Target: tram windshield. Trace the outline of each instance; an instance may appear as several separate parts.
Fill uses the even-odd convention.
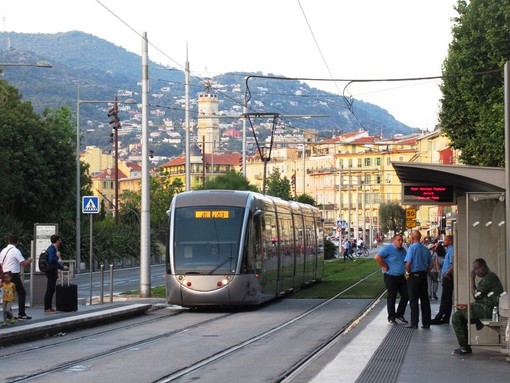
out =
[[[175,212],[173,252],[175,274],[198,274],[207,275],[235,273],[237,265],[239,251],[241,232],[243,225],[244,208],[219,206],[178,207]]]

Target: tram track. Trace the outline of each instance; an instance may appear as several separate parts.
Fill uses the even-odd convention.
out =
[[[4,355],[0,355],[0,362],[4,359],[24,354],[29,351],[38,351],[47,350],[51,352],[52,349],[58,349],[62,344],[77,343],[84,341],[92,336],[95,337],[111,334],[118,332],[128,331],[133,328],[138,326],[155,322],[168,317],[172,317],[183,313],[184,312],[175,310],[159,317],[143,317],[143,319],[135,323],[117,325],[123,322],[117,322],[107,327],[111,328],[98,327],[94,328],[93,335],[82,335],[76,336],[71,339],[69,339],[68,333],[58,333],[50,337],[54,339],[63,339],[50,344],[40,345],[36,342],[32,342],[19,346],[17,350],[12,351],[8,354]]]
[[[186,327],[166,332],[133,342],[130,342],[121,346],[109,349],[102,352],[95,353],[86,357],[72,360],[52,366],[51,369],[38,371],[34,373],[21,376],[7,380],[10,383],[30,381],[36,378],[43,377],[49,374],[70,369],[85,363],[105,357],[120,353],[124,351],[169,337],[178,333],[190,330],[213,322],[218,321],[236,313],[228,313],[218,317],[202,321]],[[50,345],[32,348],[2,356],[0,359],[11,359],[22,353],[26,354],[27,351],[36,352],[42,351],[49,352],[60,347],[65,343],[67,345],[70,343],[83,341],[85,339],[119,331],[126,331],[135,326],[140,327],[140,321],[139,323],[118,327],[111,330],[96,332],[93,334],[68,340],[61,342],[53,343]],[[162,317],[157,318],[142,322],[142,324],[146,324],[150,322],[161,321]],[[175,314],[166,316],[166,317],[175,316]]]
[[[327,305],[347,292],[381,271],[378,270],[373,272],[329,299],[319,304],[300,315],[272,329],[227,349],[199,362],[154,381],[151,383],[165,383],[174,381],[196,371],[201,368],[215,362],[224,357],[252,344],[270,336],[284,328],[293,324]],[[275,382],[289,382],[292,377],[323,353],[328,348],[342,336],[356,323],[364,317],[377,303],[382,295],[373,300],[354,318],[350,322],[343,326],[331,337],[318,347],[306,358],[300,361],[293,366],[284,374],[276,379]]]
[[[242,313],[249,315],[250,311],[230,312],[206,319],[187,326],[181,326],[170,331],[159,333],[94,352],[82,357],[72,358],[45,368],[10,377],[8,382],[42,381],[60,372],[79,371],[89,368],[92,364],[100,365],[101,359],[111,359],[115,354],[117,358],[124,353],[129,356],[133,350],[142,348],[150,349],[179,335],[200,333],[200,329],[217,327],[229,317],[233,318],[235,314]],[[190,362],[164,374],[146,381],[155,382],[170,382],[191,376],[212,365],[249,347],[264,342],[293,325],[297,325],[306,318],[315,315],[351,289],[362,283],[376,273],[376,271],[343,290],[333,297],[312,306],[305,311],[271,327],[244,340],[210,351],[209,355]],[[24,354],[46,352],[50,353],[70,343],[79,344],[100,336],[120,334],[148,325],[165,326],[162,321],[177,316],[173,313],[109,329],[95,332],[89,335],[80,336],[67,341],[54,342],[50,345],[37,346],[22,350],[0,357],[4,364]],[[347,323],[342,325],[331,337],[308,353],[308,357],[298,361],[288,368],[273,381],[286,381],[309,363],[327,347],[351,329],[374,304],[375,298]],[[181,320],[186,321],[194,315],[196,311],[182,311],[178,316]],[[264,306],[278,305],[282,302],[275,301]]]

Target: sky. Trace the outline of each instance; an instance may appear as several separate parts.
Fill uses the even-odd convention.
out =
[[[440,80],[393,82],[350,83],[332,80],[386,79],[439,76],[452,38],[452,20],[457,14],[453,8],[457,0],[193,0],[0,0],[1,31],[23,33],[53,33],[77,30],[91,34],[138,54],[142,53],[142,35],[146,31],[149,43],[148,52],[151,61],[183,69],[187,54],[192,74],[201,77],[209,77],[230,71],[263,73],[296,78],[325,79],[330,81],[306,82],[311,86],[338,94],[345,93],[355,99],[375,104],[391,113],[396,119],[412,127],[431,130],[436,126],[441,94],[439,88]]]

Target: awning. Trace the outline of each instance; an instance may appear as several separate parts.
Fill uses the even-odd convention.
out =
[[[505,181],[505,170],[504,168],[437,164],[423,163],[391,162],[399,179],[402,184],[425,184],[452,185],[456,187],[456,193],[462,195],[468,192],[504,192],[506,188]]]

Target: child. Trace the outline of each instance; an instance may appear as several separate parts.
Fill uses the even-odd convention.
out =
[[[2,293],[3,300],[2,304],[3,310],[3,319],[2,326],[7,326],[7,321],[9,320],[11,324],[15,324],[15,318],[12,312],[12,303],[16,297],[16,288],[15,284],[11,280],[12,276],[10,270],[9,272],[5,272],[3,278],[2,285],[3,295]]]

